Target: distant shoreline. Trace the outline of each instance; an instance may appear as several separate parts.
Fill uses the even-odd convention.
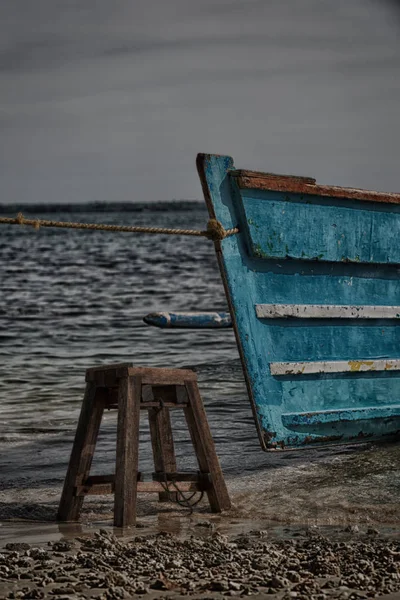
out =
[[[198,210],[201,206],[205,209],[205,205],[203,201],[195,200],[170,200],[166,201],[137,202],[111,202],[101,201],[73,203],[40,203],[0,204],[0,214],[15,214],[22,211],[24,214],[51,213],[87,213],[134,212],[144,212],[167,211],[172,209],[185,211]]]

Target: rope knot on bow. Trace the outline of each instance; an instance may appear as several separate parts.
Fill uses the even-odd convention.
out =
[[[213,241],[218,241],[222,240],[227,237],[228,233],[220,222],[216,219],[210,219],[207,224],[206,236]]]

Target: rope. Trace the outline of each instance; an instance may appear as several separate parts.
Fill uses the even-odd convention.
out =
[[[203,498],[204,494],[203,490],[201,491],[199,496],[195,501],[191,502],[198,492],[194,492],[188,497],[180,490],[174,481],[168,482],[167,477],[164,470],[164,481],[160,482],[164,490],[168,495],[169,501],[174,502],[183,507],[189,510],[189,515],[193,514],[193,508],[200,503]],[[173,485],[173,490],[170,489],[169,484]],[[171,495],[175,493],[175,496]]]
[[[196,491],[192,493],[188,498],[178,487],[174,481],[168,481],[167,475],[165,467],[164,457],[162,454],[160,458],[161,458],[163,481],[159,482],[167,495],[169,501],[174,502],[183,507],[189,510],[189,514],[191,515],[195,506],[200,503],[204,496],[204,492],[202,489],[198,498],[192,502],[193,499],[198,492]],[[159,404],[158,412],[164,409],[164,401],[162,397],[154,399],[159,401]],[[175,488],[171,490],[170,484]]]
[[[218,220],[214,219],[209,220],[205,231],[186,229],[176,229],[157,227],[131,226],[126,226],[105,224],[85,223],[63,222],[59,221],[36,219],[27,219],[19,212],[16,218],[0,218],[0,224],[19,225],[27,225],[32,226],[36,229],[43,227],[96,230],[115,232],[143,233],[152,234],[180,235],[205,237],[215,242],[240,232],[238,228],[234,228],[226,230]]]

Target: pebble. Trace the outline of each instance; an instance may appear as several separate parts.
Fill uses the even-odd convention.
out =
[[[54,595],[75,595],[75,591],[74,588],[70,587],[63,587],[61,588],[56,588],[52,589],[50,593]]]
[[[343,531],[345,532],[354,533],[359,533],[359,527],[356,525],[347,525],[349,526],[345,527]]]
[[[51,547],[53,551],[58,552],[66,552],[72,549],[74,544],[70,541],[62,540],[60,541],[54,542]]]
[[[62,575],[53,580],[56,582],[54,583],[74,583],[78,581],[79,580],[74,577]]]
[[[22,552],[30,549],[30,545],[26,543],[18,542],[20,543],[7,543],[5,546],[6,549],[11,551]]]
[[[55,542],[45,550],[27,545],[9,544],[0,555],[0,580],[4,589],[9,585],[7,594],[1,597],[26,599],[47,598],[72,600],[89,597],[105,600],[118,600],[151,593],[153,598],[164,598],[167,594],[213,596],[260,596],[268,594],[284,599],[313,600],[370,598],[389,593],[400,593],[400,540],[383,540],[376,535],[360,536],[344,542],[326,538],[317,531],[296,540],[272,540],[263,532],[254,532],[231,538],[210,532],[209,537],[183,539],[169,534],[162,534],[123,541],[104,529],[90,537]]]

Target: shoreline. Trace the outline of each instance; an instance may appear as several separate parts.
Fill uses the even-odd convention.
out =
[[[262,531],[272,540],[281,541],[293,539],[317,532],[330,540],[348,542],[354,536],[367,536],[394,541],[400,540],[400,526],[398,522],[375,523],[355,519],[339,524],[314,524],[316,522],[290,523],[268,520],[260,518],[238,517],[234,515],[234,510],[221,514],[213,514],[207,511],[207,505],[204,501],[200,509],[191,515],[171,503],[164,503],[163,510],[155,514],[138,517],[136,526],[123,529],[115,528],[112,523],[113,518],[111,510],[107,516],[85,513],[83,521],[67,523],[52,521],[36,521],[18,520],[0,521],[0,554],[8,544],[38,546],[44,546],[61,541],[72,541],[80,537],[93,538],[100,530],[124,542],[128,542],[137,536],[173,535],[178,539],[187,539],[192,536],[205,538],[217,534],[229,537],[252,534],[256,531]]]
[[[271,464],[234,476],[225,477],[233,507],[225,517],[208,516],[209,506],[206,498],[196,507],[193,516],[189,518],[187,511],[173,504],[158,504],[156,495],[140,494],[138,498],[138,522],[154,533],[164,530],[173,533],[190,528],[190,519],[210,518],[221,521],[223,528],[230,521],[241,523],[263,523],[270,527],[312,526],[345,528],[350,525],[397,528],[400,532],[399,492],[400,488],[400,444],[344,448],[335,454],[320,454],[314,457],[307,454],[296,456],[282,455]],[[62,481],[58,480],[46,485],[31,486],[29,481],[9,481],[0,492],[0,546],[2,538],[11,541],[27,540],[32,544],[42,537],[41,528],[53,539],[58,535],[56,515],[61,492]],[[113,495],[105,496],[90,496],[85,499],[81,517],[82,527],[108,527],[112,524]]]
[[[166,597],[178,600],[189,597],[194,599],[221,598],[230,596],[278,599],[330,599],[391,598],[400,597],[400,513],[398,506],[400,444],[357,448],[345,448],[335,455],[321,455],[313,463],[306,454],[294,464],[282,459],[267,468],[249,471],[238,477],[228,477],[227,483],[233,506],[230,511],[221,515],[211,513],[205,497],[192,514],[171,503],[159,504],[155,495],[139,495],[137,527],[123,531],[112,528],[113,496],[96,496],[85,499],[80,523],[56,523],[55,518],[61,491],[61,481],[49,487],[7,488],[0,492],[0,598],[34,598],[115,600],[140,596],[147,600]]]

